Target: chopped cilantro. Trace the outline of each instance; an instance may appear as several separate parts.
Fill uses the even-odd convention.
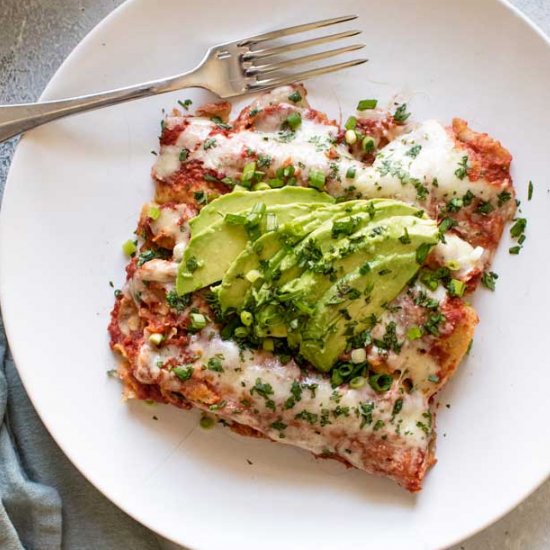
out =
[[[411,239],[407,229],[405,226],[404,233],[404,234],[397,239],[403,244],[409,244],[411,243]]]
[[[214,138],[206,138],[203,144],[203,149],[206,150],[213,148],[217,146],[217,140]]]
[[[477,207],[476,211],[481,214],[483,215],[487,215],[493,211],[495,209],[493,205],[488,201],[480,201],[479,205]]]
[[[403,405],[403,399],[398,399],[394,404],[392,412],[392,417],[394,417],[401,412]]]
[[[261,378],[257,378],[255,384],[250,391],[251,394],[256,393],[265,399],[270,398],[268,397],[274,394],[272,386],[268,383],[262,382]]]
[[[304,409],[299,413],[295,415],[295,419],[298,419],[303,420],[313,425],[314,424],[318,421],[318,415]]]
[[[286,424],[280,420],[277,420],[270,425],[271,427],[272,428],[276,430],[281,431],[285,430],[287,428],[287,424]]]
[[[213,122],[219,127],[223,129],[231,129],[231,125],[223,122],[223,121],[219,116],[215,116],[211,118],[212,123]]]
[[[187,111],[192,104],[192,100],[188,99],[186,99],[183,101],[178,100],[177,103],[183,108]]]
[[[412,158],[416,158],[420,152],[422,148],[422,145],[418,144],[417,144],[413,146],[406,152],[406,155],[412,157]]]
[[[359,405],[358,411],[361,417],[361,421],[360,428],[362,428],[366,425],[370,425],[374,419],[372,414],[374,409],[374,402],[361,402]]]
[[[347,169],[346,174],[346,178],[350,179],[354,179],[356,175],[356,168],[353,166],[351,166]]]
[[[519,238],[524,232],[526,228],[527,222],[526,218],[517,218],[515,221],[514,225],[511,227],[510,232],[511,237],[515,238]]]
[[[469,169],[468,160],[469,160],[467,155],[464,155],[459,163],[458,167],[454,172],[457,178],[461,180],[462,180],[466,177],[468,169]]]
[[[222,361],[223,357],[218,355],[210,358],[207,363],[208,370],[212,370],[213,371],[222,373],[224,370],[222,365]]]
[[[403,123],[410,117],[410,113],[408,112],[407,111],[407,105],[408,104],[404,103],[400,105],[399,105],[396,110],[393,116],[395,122],[398,123]]]
[[[186,261],[186,267],[189,272],[192,273],[198,269],[202,264],[202,262],[198,260],[195,256],[190,256]]]
[[[297,90],[296,90],[288,96],[288,98],[291,102],[296,103],[300,102],[302,99],[302,97],[299,91]]]
[[[178,313],[182,311],[190,304],[191,299],[191,295],[187,294],[180,297],[175,290],[172,290],[166,294],[166,301],[171,309],[175,309]]]
[[[511,193],[507,191],[501,191],[497,196],[497,203],[498,207],[500,207],[511,199],[512,197]]]
[[[373,431],[377,431],[383,428],[385,424],[383,420],[379,419],[380,420],[377,420],[373,428]]]

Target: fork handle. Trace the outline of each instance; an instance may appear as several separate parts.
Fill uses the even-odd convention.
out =
[[[126,87],[96,94],[86,95],[67,99],[34,103],[0,106],[0,143],[21,133],[46,123],[66,116],[145,97],[190,87],[205,87],[205,80],[201,65],[192,71],[168,79],[153,81],[135,86]]]

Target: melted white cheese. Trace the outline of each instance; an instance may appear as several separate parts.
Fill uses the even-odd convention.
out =
[[[428,200],[448,202],[453,197],[462,197],[468,190],[483,200],[493,199],[500,189],[483,179],[472,181],[460,170],[468,158],[465,150],[457,148],[454,141],[442,125],[433,119],[424,122],[411,131],[396,138],[379,151],[372,166],[367,166],[353,158],[344,144],[333,144],[340,128],[330,124],[324,124],[307,118],[307,110],[302,110],[302,123],[295,133],[280,132],[280,119],[274,114],[275,121],[263,121],[255,131],[245,130],[228,135],[216,134],[204,142],[214,125],[204,118],[190,118],[178,138],[176,146],[163,146],[154,169],[156,177],[164,179],[179,169],[178,152],[184,148],[190,150],[189,159],[201,161],[205,168],[233,177],[239,176],[247,159],[247,150],[271,159],[270,171],[274,171],[281,166],[291,163],[298,169],[297,176],[302,183],[307,184],[309,171],[316,170],[324,172],[327,177],[327,189],[334,194],[343,194],[352,185],[364,198],[382,197],[398,199],[424,207],[428,204]],[[351,168],[356,177],[347,177]],[[288,106],[291,111],[300,109]]]
[[[179,170],[181,164],[179,158],[181,151],[181,147],[170,145],[163,145],[161,150],[153,167],[153,171],[156,177],[161,180],[165,180]]]
[[[326,151],[330,146],[331,140],[335,138],[339,128],[332,126],[324,125],[308,120],[303,120],[301,127],[292,141],[284,142],[284,137],[277,132],[260,132],[242,131],[227,137],[223,135],[218,135],[214,137],[216,145],[208,149],[200,148],[195,151],[193,158],[202,161],[205,168],[222,172],[232,178],[241,174],[244,163],[243,153],[249,148],[259,155],[271,157],[272,161],[271,169],[273,170],[288,162],[292,162],[295,166],[306,165],[307,169],[303,177],[307,177],[307,170],[317,170],[328,171],[330,162],[326,155]]]
[[[467,242],[456,235],[448,233],[445,237],[445,243],[441,242],[435,247],[433,253],[437,262],[442,265],[449,267],[453,273],[453,278],[466,279],[473,272],[481,270],[488,259],[488,253],[484,248],[479,246],[473,247]]]
[[[215,330],[206,329],[191,338],[189,349],[195,357],[193,379],[208,379],[208,384],[226,403],[214,413],[252,427],[278,441],[298,446],[318,454],[328,451],[339,454],[358,467],[364,467],[362,456],[363,445],[358,446],[356,442],[367,441],[375,431],[377,436],[390,438],[397,445],[425,450],[431,437],[419,426],[419,422],[426,425],[430,409],[427,398],[419,392],[400,394],[396,388],[384,394],[378,394],[367,385],[357,390],[340,386],[335,394],[329,380],[321,375],[311,374],[302,378],[300,368],[293,362],[283,365],[273,355],[262,352],[241,351],[236,343],[222,340]],[[140,366],[151,368],[151,375],[140,369],[140,380],[159,379],[158,361],[165,361],[172,353],[177,359],[178,349],[152,349],[151,344],[145,343],[140,352]],[[291,390],[293,382],[301,383],[301,399],[291,407],[285,407],[285,403],[292,394]],[[363,418],[359,412],[362,403],[373,403],[372,420],[361,427]],[[175,376],[164,371],[163,384],[172,391],[181,384]],[[207,370],[208,360],[215,357],[220,360],[223,372]],[[398,398],[404,399],[400,413],[393,414],[393,407]],[[254,386],[260,384],[269,389],[265,396],[254,391]],[[303,410],[312,415],[311,420],[296,418]],[[243,399],[252,400],[253,404],[249,409],[240,405]],[[272,424],[277,421],[287,425],[283,430]],[[198,407],[209,410],[205,403],[195,402]],[[327,422],[322,422],[323,414]]]
[[[178,204],[174,206],[164,206],[160,208],[160,214],[158,219],[150,221],[150,227],[153,235],[170,237],[174,240],[176,244],[181,243],[187,243],[189,239],[190,233],[189,227],[186,222],[193,214],[185,204]]]

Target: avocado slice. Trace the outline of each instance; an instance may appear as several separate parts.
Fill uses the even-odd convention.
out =
[[[178,269],[176,284],[176,290],[179,296],[204,287],[221,280],[232,263],[247,245],[250,237],[243,225],[232,225],[220,220],[208,229],[191,238]],[[267,214],[274,214],[280,224],[284,224],[297,217],[305,215],[320,207],[324,203],[295,203],[291,204],[273,206],[267,209]]]
[[[218,295],[219,302],[223,311],[231,308],[240,309],[244,307],[249,297],[249,291],[254,284],[245,276],[252,271],[263,272],[262,264],[270,260],[282,251],[284,257],[287,246],[285,235],[290,233],[297,242],[308,235],[322,223],[334,215],[334,206],[325,207],[321,207],[308,214],[297,218],[287,224],[280,226],[278,230],[264,234],[254,242],[249,242],[246,247],[234,261],[223,278]],[[260,286],[263,279],[262,276],[256,286]]]
[[[299,265],[300,260],[310,255],[324,254],[329,248],[338,246],[338,240],[332,237],[333,222],[352,216],[357,220],[354,230],[358,230],[363,226],[369,223],[389,216],[408,215],[414,215],[420,212],[418,208],[390,199],[373,199],[368,201],[362,200],[345,202],[327,208],[334,212],[334,216],[327,220],[304,239],[295,248],[288,250],[283,254],[273,257],[268,266],[268,271],[273,272],[280,271],[281,275],[277,278],[277,286],[281,286],[287,282],[297,277],[304,271],[305,267]]]
[[[342,217],[364,212],[369,202],[376,203],[378,199],[371,201],[357,200],[325,207],[318,212],[321,223],[311,229],[308,235],[298,243],[295,247],[282,249],[272,257],[264,270],[268,275],[262,288],[256,290],[257,303],[260,304],[270,297],[272,288],[281,286],[301,273],[303,269],[298,266],[298,259],[305,249],[322,234],[330,234],[333,221]],[[298,225],[298,220],[295,220],[295,225]]]
[[[349,273],[331,286],[320,298],[314,312],[309,318],[302,332],[302,339],[299,353],[321,371],[328,371],[346,348],[348,338],[369,328],[372,323],[371,318],[373,314],[377,316],[383,311],[384,305],[390,302],[398,295],[420,267],[416,260],[416,250],[423,243],[436,244],[438,235],[436,223],[430,220],[424,220],[431,223],[431,232],[428,223],[408,226],[410,242],[402,243],[395,234],[392,239],[393,245],[390,252],[385,242],[385,253],[376,254],[368,263],[368,270],[364,264]]]
[[[278,317],[284,324],[284,315],[289,309],[285,302],[294,296],[293,305],[306,314],[312,310],[312,306],[299,296],[308,297],[303,287],[302,274],[310,272],[314,264],[319,273],[310,275],[313,292],[309,298],[314,304],[330,284],[329,274],[323,271],[323,266],[340,268],[339,276],[344,275],[359,262],[365,263],[359,254],[365,247],[373,248],[377,242],[389,239],[390,234],[399,233],[396,238],[404,233],[403,218],[409,218],[411,223],[420,223],[416,216],[420,210],[412,206],[392,200],[384,199],[376,199],[369,201],[355,201],[351,207],[346,207],[349,203],[329,207],[340,214],[322,224],[294,248],[282,250],[269,264],[267,271],[277,273],[276,280],[266,282],[255,292],[255,308],[258,312],[258,319],[267,318],[261,311],[266,304],[270,304],[269,333],[264,331],[261,323],[255,323],[255,332],[257,336],[262,337],[284,332],[282,328],[276,328],[274,318]],[[351,235],[333,236],[333,228],[335,223],[344,228],[350,227],[356,232]],[[341,256],[345,257],[340,263],[333,267],[333,263]],[[391,233],[385,227],[395,224]],[[279,302],[278,308],[273,307],[273,301]],[[316,293],[315,287],[317,283],[321,285]],[[374,236],[368,237],[370,232],[374,232]],[[378,235],[376,228],[381,228]],[[355,252],[350,254],[352,247]],[[274,315],[277,310],[280,315]]]
[[[227,213],[235,213],[249,209],[258,202],[264,203],[268,207],[278,205],[302,203],[320,203],[331,204],[335,202],[335,198],[311,188],[295,187],[291,186],[278,189],[259,191],[247,191],[243,192],[235,191],[221,196],[202,208],[198,215],[190,220],[191,235],[194,237],[208,229],[214,224],[222,220]]]
[[[395,251],[396,241],[400,238],[410,239],[412,244],[418,241],[418,245],[422,243],[422,238],[430,239],[433,235],[433,222],[425,218],[420,218],[410,216],[391,216],[382,220],[374,219],[360,230],[347,237],[342,239],[335,244],[334,249],[323,256],[322,265],[330,266],[330,276],[320,270],[307,270],[301,276],[286,283],[278,290],[277,297],[279,301],[300,301],[303,309],[313,309],[322,295],[332,286],[335,277],[339,279],[362,266],[365,262],[380,256],[390,254]]]

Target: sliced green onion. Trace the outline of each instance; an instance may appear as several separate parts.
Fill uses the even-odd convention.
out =
[[[203,329],[206,325],[207,321],[206,317],[202,314],[198,313],[192,313],[190,314],[191,324],[191,328],[195,330],[199,330]]]
[[[158,346],[163,342],[164,338],[163,334],[158,333],[154,333],[150,335],[148,339],[150,343],[156,346]]]
[[[345,124],[345,129],[348,130],[353,130],[356,128],[357,124],[357,118],[354,116],[350,116],[347,120]]]
[[[357,139],[357,135],[355,131],[353,130],[347,130],[345,133],[345,140],[348,145],[352,145],[356,143]]]
[[[338,367],[338,370],[340,374],[343,378],[345,378],[351,375],[353,371],[353,365],[349,363],[344,363]]]
[[[212,417],[206,416],[202,416],[199,423],[201,428],[208,430],[209,429],[213,428],[216,422]]]
[[[251,209],[246,216],[246,224],[247,229],[250,229],[256,227],[260,224],[265,213],[267,209],[266,204],[262,202],[259,202],[254,204],[254,205]]]
[[[308,178],[310,186],[317,189],[321,189],[325,186],[326,177],[324,172],[317,170],[313,170],[309,172]]]
[[[291,130],[295,130],[300,126],[302,122],[302,118],[300,113],[299,112],[295,112],[290,114],[287,118],[285,122]]]
[[[241,185],[236,184],[233,188],[232,191],[237,192],[243,192],[250,191],[250,190],[249,186],[248,188]]]
[[[226,223],[230,225],[245,225],[247,222],[247,217],[244,215],[237,214],[233,213],[227,213],[224,217],[225,224]]]
[[[365,136],[362,141],[361,146],[363,151],[367,152],[373,152],[376,147],[376,143],[373,137],[371,136]]]
[[[449,292],[451,296],[454,296],[459,297],[463,296],[465,289],[466,286],[464,282],[456,279],[452,279],[449,281],[448,288]]]
[[[148,217],[154,220],[158,220],[161,214],[161,211],[159,207],[155,205],[151,205],[148,210]]]
[[[346,174],[346,178],[350,179],[354,179],[356,175],[356,168],[353,166],[351,166],[347,169]]]
[[[461,265],[459,261],[457,260],[448,260],[445,264],[446,267],[452,271],[456,271],[460,269]]]
[[[409,340],[415,340],[420,338],[423,336],[423,332],[422,328],[416,325],[410,327],[407,331],[406,336]]]
[[[528,186],[528,200],[530,201],[532,198],[533,194],[533,190],[534,190],[532,181],[529,181]]]
[[[368,110],[376,108],[377,104],[377,100],[375,99],[364,99],[359,101],[357,106],[357,110],[360,111]]]
[[[186,381],[190,379],[192,375],[194,370],[193,366],[189,365],[185,367],[181,366],[180,366],[173,368],[172,371],[181,381]]]
[[[125,255],[129,256],[129,257],[134,255],[135,254],[137,250],[137,246],[136,242],[129,239],[122,245],[122,249]]]
[[[245,164],[241,177],[241,183],[246,186],[249,187],[254,177],[256,170],[256,162],[250,162]]]
[[[254,269],[249,271],[248,271],[245,276],[246,279],[251,283],[253,283],[263,276],[262,275],[258,270]]]
[[[268,213],[267,215],[266,222],[266,231],[274,231],[278,229],[278,220],[276,214],[272,213]]]
[[[237,185],[237,183],[235,179],[231,177],[227,176],[219,180],[223,183],[232,187],[238,186]]]
[[[247,336],[249,332],[247,328],[243,326],[238,326],[234,331],[234,336],[238,338],[243,338]]]
[[[357,376],[352,379],[349,384],[352,389],[359,389],[365,386],[366,382],[366,381],[365,377],[361,376]]]
[[[241,322],[246,326],[250,326],[253,322],[253,315],[250,311],[243,310],[240,315]]]
[[[256,183],[253,187],[253,190],[256,191],[268,190],[271,189],[270,185],[264,182],[258,182],[260,183]]]
[[[282,169],[282,173],[285,178],[287,178],[293,176],[295,173],[295,167],[292,165],[288,165],[283,168]]]
[[[274,343],[273,339],[267,338],[262,341],[262,347],[265,351],[269,351],[270,352],[274,351]]]
[[[338,386],[343,383],[344,379],[337,368],[336,368],[332,370],[331,377],[331,385],[334,387]]]
[[[369,384],[375,391],[380,392],[384,392],[390,389],[393,383],[393,377],[388,374],[372,374],[369,378]]]
[[[351,355],[351,361],[356,364],[365,362],[366,360],[366,350],[362,348],[360,348],[352,350]]]
[[[281,179],[277,178],[273,178],[268,180],[268,185],[272,188],[279,188],[284,186],[284,181]]]

